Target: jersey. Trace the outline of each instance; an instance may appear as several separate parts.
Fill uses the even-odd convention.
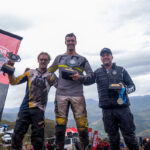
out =
[[[86,58],[82,56],[77,54],[72,56],[65,54],[61,54],[63,55],[58,55],[55,59],[53,63],[49,68],[48,71],[50,72],[54,72],[58,69],[59,69],[59,73],[58,86],[56,93],[57,95],[70,96],[83,96],[83,83],[80,81],[76,81],[64,79],[62,77],[62,72],[64,68],[70,68],[70,67],[67,63],[68,60],[70,59],[77,64],[76,66],[72,67],[72,69],[78,71],[78,73],[82,75],[84,70],[89,77],[92,73],[93,72],[89,63]]]
[[[54,73],[50,73],[46,71],[47,72],[42,73],[37,70],[39,69],[34,69],[33,71],[32,69],[19,76],[18,77],[12,76],[9,75],[9,80],[11,85],[17,85],[22,83],[27,82],[26,89],[26,91],[25,96],[21,105],[20,110],[28,109],[32,108],[37,107],[44,111],[46,107],[48,98],[48,93],[50,89],[50,88],[53,84],[56,88],[57,86],[57,78],[55,74]]]

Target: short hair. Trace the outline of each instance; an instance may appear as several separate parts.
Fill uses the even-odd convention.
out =
[[[39,60],[39,57],[42,55],[47,55],[48,57],[49,62],[51,60],[51,56],[46,52],[42,52],[38,55],[37,59]]]
[[[70,33],[65,36],[65,41],[67,37],[75,37],[75,41],[76,39],[76,37],[74,33]]]

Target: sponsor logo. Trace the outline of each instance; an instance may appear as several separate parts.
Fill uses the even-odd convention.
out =
[[[6,56],[7,52],[11,52],[5,47],[0,45],[0,53],[5,56]]]
[[[7,57],[7,52],[9,52],[9,50],[3,46],[0,45],[0,68],[1,68],[3,64],[7,62],[8,58]],[[0,72],[1,74],[1,70]]]
[[[0,52],[0,64],[2,64],[6,62],[7,60],[6,56],[5,58]]]
[[[3,46],[0,45],[0,64],[1,64],[5,63],[8,59],[7,58],[7,53],[10,52],[8,49]]]

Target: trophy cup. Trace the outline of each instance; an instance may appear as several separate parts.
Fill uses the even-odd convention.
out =
[[[14,75],[13,74],[15,70],[14,66],[12,66],[6,63],[4,63],[1,68],[1,71],[3,71],[4,76],[6,72],[8,74],[10,75]],[[20,62],[21,60],[20,56],[12,53],[13,52],[8,52],[6,56],[9,58],[7,59],[13,63],[16,62]]]
[[[66,60],[66,65],[68,65],[68,68],[64,68],[62,71],[62,77],[63,79],[72,80],[71,74],[72,75],[76,74],[77,71],[73,69],[73,68],[78,66],[79,62],[78,61],[78,57],[76,56],[72,56]]]

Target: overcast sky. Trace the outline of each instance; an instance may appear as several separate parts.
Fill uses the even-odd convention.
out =
[[[93,69],[94,70],[101,65],[99,54],[100,50],[104,47],[108,47],[113,50],[114,61],[119,65],[124,66],[131,76],[136,86],[136,92],[131,95],[146,95],[150,94],[150,41],[150,0],[125,0],[127,1],[119,0],[12,0],[14,1],[6,0],[1,2],[0,9],[0,28],[23,37],[18,53],[22,59],[21,63],[16,63],[16,75],[23,73],[26,67],[35,68],[38,66],[36,56],[42,51],[47,51],[52,57],[52,62],[56,56],[65,52],[66,48],[64,42],[64,38],[67,33],[73,32],[77,37],[77,44],[76,51],[80,54],[85,56],[89,61]],[[11,107],[20,106],[25,93],[26,84],[15,86],[10,86],[7,97],[5,107]],[[98,100],[96,85],[92,85],[84,88],[86,98],[91,98]],[[49,101],[54,101],[55,89],[52,88],[49,95]]]

